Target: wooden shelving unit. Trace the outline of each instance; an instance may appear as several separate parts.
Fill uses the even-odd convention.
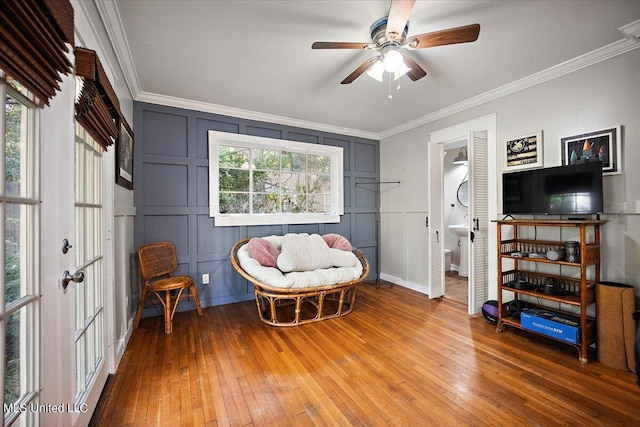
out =
[[[572,345],[578,350],[580,363],[588,363],[587,349],[595,340],[595,320],[587,317],[587,307],[596,301],[596,284],[600,278],[601,264],[600,249],[600,227],[607,221],[601,220],[553,220],[514,219],[510,220],[494,220],[497,224],[498,256],[498,307],[502,307],[504,291],[512,293],[515,299],[527,296],[577,307],[580,314],[567,313],[580,318],[580,342]],[[521,258],[513,256],[514,252],[524,251],[528,252],[545,253],[551,250],[558,250],[565,247],[565,242],[520,238],[524,227],[552,227],[579,228],[579,248],[580,258],[579,262],[553,261],[543,258]],[[534,290],[521,290],[505,285],[515,280],[518,274],[522,274],[527,282],[535,287],[542,287],[549,278],[553,278],[557,286],[570,293],[566,295],[552,295]],[[505,325],[523,329],[518,319],[504,315],[503,310],[498,310],[497,332],[501,332]],[[553,274],[531,271],[536,263],[557,265],[565,269],[565,274]],[[510,227],[513,236],[503,240],[504,232],[503,227]],[[505,270],[504,264],[512,264],[513,268]],[[586,241],[588,236],[592,236],[591,242]],[[571,272],[570,276],[566,274],[567,270]],[[592,270],[591,279],[587,279]],[[563,311],[553,308],[554,311]]]

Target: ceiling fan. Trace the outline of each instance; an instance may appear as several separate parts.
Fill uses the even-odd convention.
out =
[[[416,0],[392,0],[388,16],[380,19],[371,26],[370,31],[372,42],[368,43],[348,42],[314,42],[311,49],[363,49],[375,51],[376,55],[368,59],[358,67],[341,82],[341,84],[349,84],[365,72],[376,80],[382,81],[384,71],[394,74],[396,79],[405,74],[413,81],[419,80],[427,74],[425,70],[413,60],[405,49],[410,50],[476,41],[481,27],[478,23],[414,36],[407,36],[408,28],[408,19]]]

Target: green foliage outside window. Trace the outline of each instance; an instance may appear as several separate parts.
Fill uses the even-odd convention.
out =
[[[20,138],[22,113],[25,106],[9,95],[5,99],[5,172],[6,192],[12,194],[15,188],[19,188],[21,176],[20,171]],[[4,224],[5,230],[5,304],[17,300],[20,296],[20,249],[15,236],[11,236],[11,230],[19,229],[19,210],[5,207],[6,223]],[[5,355],[6,363],[4,403],[14,402],[19,398],[20,388],[20,380],[19,315],[14,315],[6,319]]]
[[[219,149],[219,213],[237,214],[246,213],[303,213],[307,212],[322,213],[330,212],[330,187],[331,157],[270,149],[237,147],[221,145]]]

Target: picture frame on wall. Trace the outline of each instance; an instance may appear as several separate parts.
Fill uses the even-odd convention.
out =
[[[132,130],[124,119],[119,119],[119,135],[116,142],[116,157],[116,183],[121,186],[130,190],[133,190],[133,160],[134,136]]]
[[[621,155],[621,126],[617,125],[600,130],[561,138],[562,161],[562,165],[566,165],[581,164],[590,162],[601,161],[604,175],[622,174]]]
[[[543,165],[543,143],[542,130],[540,130],[522,135],[506,139],[503,144],[504,162],[503,171],[511,171],[542,167]]]

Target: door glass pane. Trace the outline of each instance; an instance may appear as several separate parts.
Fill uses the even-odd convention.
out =
[[[7,196],[20,196],[24,197],[31,196],[29,189],[30,181],[28,178],[28,172],[32,169],[28,163],[28,154],[27,152],[29,140],[28,136],[31,130],[29,127],[29,108],[11,95],[7,95],[5,101],[5,121],[6,125],[5,134],[5,190]]]
[[[102,182],[102,149],[79,125],[76,129],[75,157],[76,161],[75,173],[76,187],[75,201],[76,219],[76,238],[78,245],[76,252],[76,270],[84,273],[84,281],[75,287],[76,385],[76,404],[83,403],[97,373],[104,361],[104,328],[103,246],[104,242],[103,229]]]
[[[21,328],[21,310],[15,313],[7,319],[6,326],[5,351],[5,383],[4,400],[5,404],[10,404],[15,402],[21,397],[25,390],[24,384],[21,381],[22,364],[24,363],[25,359],[21,346],[20,334]]]
[[[33,293],[31,286],[33,282],[29,273],[33,271],[32,257],[30,256],[34,230],[32,226],[36,207],[32,205],[11,203],[5,203],[5,303],[10,303],[20,298]]]
[[[39,167],[36,155],[38,142],[34,139],[36,122],[35,108],[29,102],[0,79],[0,94],[3,99],[1,123],[5,125],[1,137],[4,173],[0,174],[0,236],[4,241],[4,251],[0,251],[0,265],[4,266],[4,275],[0,275],[2,298],[3,304],[0,308],[0,339],[0,351],[4,356],[2,380],[4,385],[3,402],[3,420],[5,424],[15,422],[24,424],[32,417],[27,414],[20,414],[19,408],[13,405],[17,402],[24,403],[37,402],[39,388],[37,370],[40,362],[37,351],[39,316],[39,282],[36,268],[39,264],[39,216],[38,181],[34,178]]]

